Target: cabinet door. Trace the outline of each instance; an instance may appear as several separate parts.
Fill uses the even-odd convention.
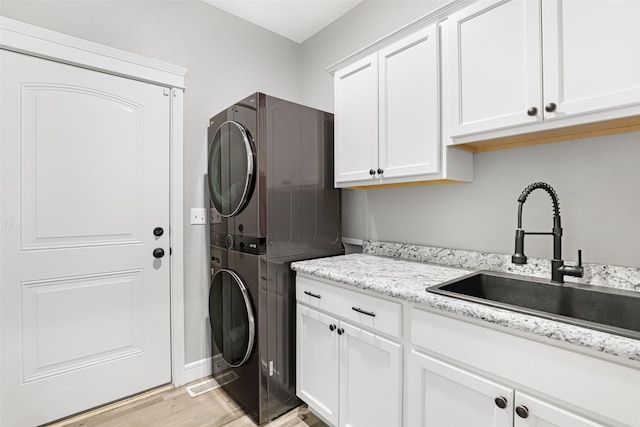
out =
[[[379,163],[384,177],[389,178],[437,173],[439,169],[440,145],[439,118],[439,69],[438,58],[439,44],[436,25],[432,25],[413,34],[379,51],[380,106],[379,141]]]
[[[449,40],[452,77],[450,81],[452,97],[450,117],[451,137],[534,122],[542,120],[541,109],[541,55],[540,3],[536,1],[506,0],[489,0],[479,2],[452,15],[449,21]],[[527,112],[532,107],[536,108],[536,114],[529,116]]]
[[[514,427],[604,427],[604,424],[599,424],[535,398],[520,392],[516,392],[515,397],[516,413]]]
[[[370,184],[376,184],[378,175],[370,175],[370,170],[378,170],[378,71],[377,52],[337,72],[334,77],[335,103],[335,180],[336,184],[349,181],[365,181]]]
[[[401,427],[402,420],[402,346],[361,329],[342,322],[340,326],[344,332],[341,336],[340,395],[340,426],[359,427]]]
[[[596,1],[578,1],[555,0],[543,2],[544,66],[544,105],[554,103],[558,107],[552,112],[544,112],[545,120],[612,108],[640,104],[640,2],[624,0]]]
[[[409,356],[407,376],[408,380],[408,425],[418,427],[438,427],[442,426],[455,427],[484,426],[489,427],[510,427],[513,422],[513,389],[498,384],[433,358],[413,349]],[[504,408],[500,408],[497,403],[504,402]],[[499,402],[495,399],[504,399]]]
[[[318,414],[333,425],[338,425],[339,361],[339,337],[336,332],[338,323],[336,319],[297,303],[297,339],[296,350],[297,358],[296,377],[297,381],[296,386],[297,395]]]

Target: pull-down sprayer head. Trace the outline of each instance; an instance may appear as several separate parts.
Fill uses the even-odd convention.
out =
[[[561,249],[559,237],[562,235],[560,216],[559,202],[557,194],[551,186],[542,182],[536,182],[526,187],[521,194],[518,199],[519,204],[518,209],[517,226],[515,240],[515,251],[512,257],[512,263],[520,265],[527,263],[527,257],[524,253],[524,238],[526,233],[522,227],[522,212],[523,206],[527,199],[530,193],[536,189],[543,189],[549,194],[552,200],[554,213],[553,214],[554,224],[552,233],[528,233],[531,234],[554,234],[554,259],[559,259],[561,256]]]

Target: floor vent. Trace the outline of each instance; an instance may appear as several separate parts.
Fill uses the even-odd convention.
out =
[[[187,391],[191,397],[195,397],[205,393],[212,390],[216,389],[223,385],[235,380],[238,376],[232,371],[230,371],[221,375],[216,375],[216,378],[211,378],[207,380],[186,388]]]

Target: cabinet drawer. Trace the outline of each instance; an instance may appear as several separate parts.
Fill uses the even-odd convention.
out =
[[[402,337],[402,304],[355,291],[349,290],[323,282],[314,280],[304,276],[298,275],[296,279],[296,296],[297,300],[310,306],[324,310],[342,318],[380,332],[396,337]]]

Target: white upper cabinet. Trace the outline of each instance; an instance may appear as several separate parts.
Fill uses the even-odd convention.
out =
[[[479,2],[451,16],[449,22],[451,73],[451,132],[452,136],[517,125],[542,120],[538,114],[527,115],[528,108],[541,105],[541,59],[540,8],[536,1],[506,0]]]
[[[450,87],[451,94],[450,133],[456,143],[461,143],[640,115],[640,2],[620,0],[603,1],[532,0],[481,0],[451,15],[449,21],[449,41],[451,74]]]
[[[336,183],[352,181],[374,180],[378,164],[378,60],[377,54],[373,54],[337,72],[334,77],[335,105],[335,179]]]
[[[443,150],[441,133],[440,56],[439,25],[432,24],[391,43],[335,72],[335,187],[353,187],[427,181],[443,179],[469,181],[473,178],[471,153],[461,152],[447,156],[448,152]]]
[[[552,112],[544,112],[545,120],[627,106],[640,104],[640,1],[619,0],[597,1],[581,1],[555,0],[542,2],[544,93],[545,107],[553,102],[558,107]]]
[[[393,178],[437,173],[439,169],[440,140],[439,125],[439,82],[438,45],[435,26],[430,26],[379,51],[379,119],[379,165],[385,178]]]

